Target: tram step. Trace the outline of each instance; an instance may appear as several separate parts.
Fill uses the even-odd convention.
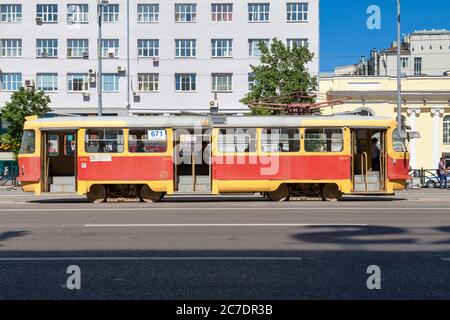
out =
[[[378,173],[374,174],[368,174],[366,177],[367,183],[379,183],[380,178],[379,177]],[[364,183],[364,176],[360,175],[355,175],[354,181],[356,182],[354,183]]]
[[[177,192],[193,192],[193,184],[191,183],[187,184],[178,184]],[[211,189],[211,187],[209,183],[205,184],[201,184],[197,183],[196,185],[195,183],[195,191],[209,192]]]
[[[51,183],[55,185],[75,185],[75,177],[71,176],[53,176],[55,177],[51,177]]]
[[[363,191],[380,191],[380,184],[378,183],[369,183],[367,184],[367,188],[366,190],[366,185],[363,183],[358,183],[354,184],[354,191],[358,192]]]
[[[66,193],[75,192],[75,185],[59,185],[51,184],[50,187],[50,192],[59,193]]]

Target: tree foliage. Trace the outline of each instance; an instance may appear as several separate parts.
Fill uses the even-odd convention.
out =
[[[249,106],[253,103],[260,101],[270,101],[272,103],[278,103],[287,104],[297,102],[313,102],[313,98],[298,97],[299,94],[305,96],[317,90],[317,78],[309,73],[306,65],[313,60],[314,54],[309,51],[308,48],[301,46],[294,46],[290,48],[281,41],[274,38],[268,47],[263,41],[258,45],[261,51],[260,64],[256,66],[250,65],[255,78],[255,83],[252,89],[240,102]],[[270,110],[262,108],[252,108],[252,114],[278,114],[279,111]]]
[[[13,93],[9,102],[8,101],[1,110],[1,115],[2,121],[8,124],[8,131],[0,137],[0,144],[3,148],[17,153],[20,147],[25,117],[32,115],[40,116],[51,111],[49,107],[50,99],[43,91],[27,90],[23,86],[20,90]]]

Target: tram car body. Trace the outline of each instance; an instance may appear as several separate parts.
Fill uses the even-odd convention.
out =
[[[103,202],[109,197],[139,197],[146,202],[159,201],[165,195],[188,194],[262,193],[275,201],[287,200],[292,196],[320,196],[325,200],[338,200],[345,194],[374,195],[391,195],[397,190],[404,189],[409,176],[409,155],[396,130],[395,119],[379,117],[349,116],[181,116],[130,117],[89,117],[61,116],[49,118],[28,117],[24,127],[24,133],[19,158],[19,177],[23,190],[37,194],[52,192],[76,192],[94,202]]]

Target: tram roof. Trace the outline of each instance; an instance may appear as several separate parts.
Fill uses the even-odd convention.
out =
[[[395,119],[386,117],[370,116],[346,115],[325,115],[303,116],[237,116],[179,115],[172,115],[168,116],[135,116],[129,117],[107,116],[98,117],[62,116],[47,118],[29,119],[25,124],[25,128],[37,127],[42,129],[63,128],[68,129],[104,127],[143,128],[147,127],[164,128],[185,128],[208,127],[308,127],[330,127],[343,126],[354,127],[388,127],[395,123]]]

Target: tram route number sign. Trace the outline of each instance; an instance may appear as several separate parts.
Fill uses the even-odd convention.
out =
[[[148,130],[147,135],[147,139],[150,140],[154,141],[156,140],[158,141],[167,139],[166,138],[166,131],[164,130]]]
[[[111,162],[112,160],[112,156],[110,155],[104,154],[106,155],[91,155],[90,158],[90,162]]]

